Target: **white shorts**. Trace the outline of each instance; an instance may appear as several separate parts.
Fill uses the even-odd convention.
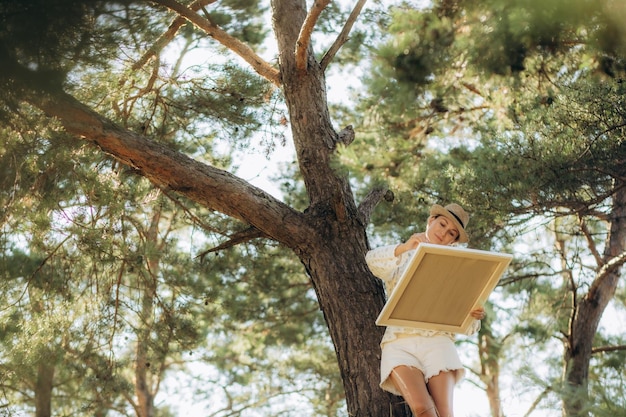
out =
[[[453,341],[447,336],[439,335],[435,336],[416,336],[402,337],[383,344],[380,371],[381,378],[380,387],[384,390],[397,395],[401,395],[389,377],[395,367],[403,365],[417,368],[424,374],[425,382],[442,372],[450,371],[455,373],[456,382],[461,380],[465,372]]]

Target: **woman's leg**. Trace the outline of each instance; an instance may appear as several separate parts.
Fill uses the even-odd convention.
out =
[[[399,366],[393,369],[389,377],[396,387],[402,394],[402,396],[409,406],[412,412],[415,417],[438,417],[438,414],[425,382],[423,373],[417,368],[406,366]]]
[[[456,376],[455,371],[442,371],[437,375],[430,378],[427,385],[428,390],[441,417],[454,417],[453,406],[453,397],[456,380]]]

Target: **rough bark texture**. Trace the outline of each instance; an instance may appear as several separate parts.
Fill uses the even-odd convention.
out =
[[[621,263],[616,263],[613,267],[603,268],[617,257],[623,254],[626,249],[626,190],[620,189],[614,194],[612,211],[608,216],[610,231],[603,256],[604,265],[599,265],[597,275],[589,290],[577,305],[571,323],[564,357],[566,385],[569,389],[571,395],[565,395],[563,404],[564,415],[570,417],[579,417],[588,415],[584,408],[587,397],[589,366],[591,358],[594,338],[601,318],[608,304],[615,294],[620,276]]]

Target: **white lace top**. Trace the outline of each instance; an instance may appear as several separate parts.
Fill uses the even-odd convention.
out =
[[[415,250],[407,251],[396,257],[394,252],[397,245],[389,245],[370,250],[366,255],[366,261],[372,273],[379,278],[384,281],[387,294],[391,294],[398,281],[408,264],[408,262]],[[451,332],[394,326],[388,326],[381,342],[381,346],[385,343],[392,341],[399,337],[416,335],[423,336],[427,336],[444,335],[454,340],[455,335]],[[480,328],[481,321],[475,320],[467,333],[468,335],[477,332]]]

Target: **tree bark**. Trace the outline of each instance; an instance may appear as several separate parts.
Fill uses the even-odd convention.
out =
[[[397,400],[382,391],[378,386],[379,381],[380,341],[384,329],[375,325],[375,319],[384,302],[384,293],[379,281],[369,272],[363,258],[367,245],[365,235],[356,228],[343,228],[339,230],[330,229],[308,248],[301,248],[297,251],[312,281],[334,345],[344,386],[349,416],[390,416],[390,409]],[[396,412],[394,416],[409,415]],[[320,217],[319,222],[324,223],[324,218]]]
[[[579,302],[573,315],[564,356],[564,380],[567,388],[563,400],[564,415],[568,417],[580,417],[589,415],[585,408],[587,398],[589,366],[591,358],[594,338],[601,318],[608,304],[614,296],[620,276],[621,262],[610,264],[612,260],[622,255],[626,249],[626,190],[618,189],[614,195],[612,209],[608,216],[608,221],[610,225],[610,232],[607,240],[603,257],[604,265],[599,265],[597,274],[588,292]],[[612,265],[608,268],[602,268],[606,265]]]
[[[52,414],[52,396],[54,379],[54,375],[56,370],[55,363],[55,345],[51,345],[49,349],[43,349],[39,352],[40,356],[38,360],[34,392],[35,417],[50,417]],[[40,316],[46,314],[42,294],[42,290],[33,286],[28,287],[30,303],[33,315]]]
[[[503,417],[499,380],[500,372],[500,363],[502,347],[502,342],[496,339],[492,331],[490,320],[483,320],[482,325],[478,337],[478,349],[480,360],[481,368],[479,377],[484,384],[492,417]]]
[[[50,362],[50,358],[44,356],[38,366],[35,390],[35,417],[51,417],[53,381],[55,370],[55,366]]]
[[[306,17],[306,2],[297,0],[272,0],[273,23],[279,49],[280,72],[289,113],[296,152],[310,202],[306,212],[308,228],[316,231],[314,240],[294,248],[310,276],[333,341],[346,394],[349,416],[388,416],[397,399],[379,389],[380,340],[384,329],[375,326],[375,320],[384,303],[384,293],[381,283],[370,273],[364,260],[368,245],[365,227],[362,223],[347,179],[332,170],[331,161],[338,136],[331,123],[327,105],[325,75],[309,46],[307,53],[307,64],[304,70],[298,67],[295,50],[301,29]],[[395,416],[409,415],[403,409],[396,411]]]

